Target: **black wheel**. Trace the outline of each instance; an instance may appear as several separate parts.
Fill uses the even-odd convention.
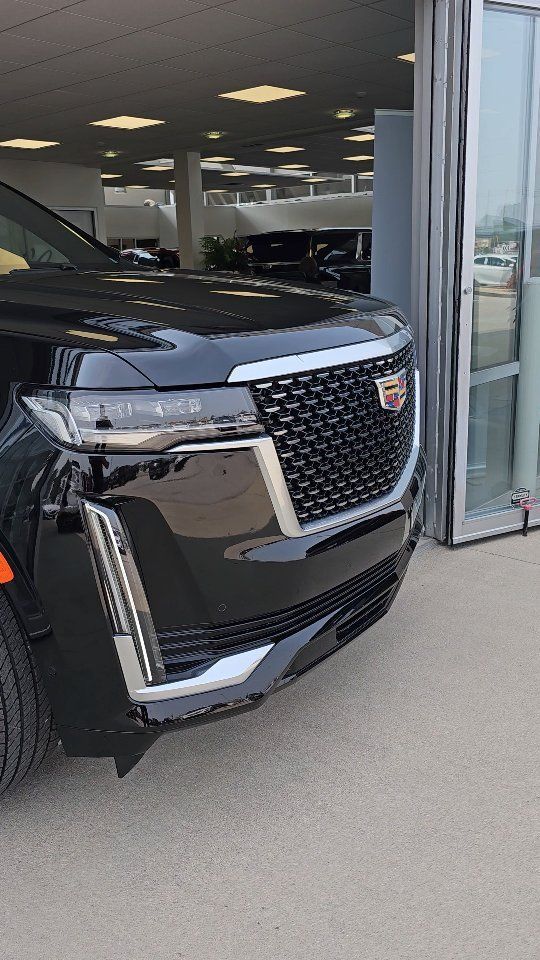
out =
[[[37,768],[47,754],[56,746],[57,740],[50,705],[27,642],[5,595],[0,590],[0,794],[18,783]]]

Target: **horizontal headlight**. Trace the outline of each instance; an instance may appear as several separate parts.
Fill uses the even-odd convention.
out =
[[[139,451],[160,452],[183,442],[262,433],[262,428],[258,422],[257,411],[249,391],[243,387],[226,387],[166,393],[149,391],[127,392],[70,391],[51,389],[38,389],[23,393],[20,398],[24,407],[38,425],[59,444],[93,452],[111,451],[122,452]]]

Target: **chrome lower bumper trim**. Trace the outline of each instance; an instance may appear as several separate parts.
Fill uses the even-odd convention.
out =
[[[245,681],[275,645],[271,644],[227,657],[223,657],[198,676],[174,682],[150,686],[145,685],[139,662],[131,636],[117,635],[114,640],[126,682],[129,695],[136,702],[140,703],[160,701],[235,686]]]

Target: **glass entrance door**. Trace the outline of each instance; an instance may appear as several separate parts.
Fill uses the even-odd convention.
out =
[[[462,291],[460,322],[453,543],[519,527],[523,521],[523,510],[515,505],[521,496],[540,497],[539,429],[540,425],[540,151],[538,146],[540,65],[540,8],[487,2],[479,5],[471,27],[471,66],[466,166]],[[531,524],[540,522],[540,508],[532,508]],[[481,60],[475,53],[481,43]]]

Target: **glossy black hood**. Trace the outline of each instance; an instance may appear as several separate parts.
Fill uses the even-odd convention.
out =
[[[27,337],[87,354],[111,353],[122,358],[157,387],[224,382],[235,365],[256,360],[377,339],[391,335],[402,325],[398,311],[383,301],[360,295],[228,275],[175,271],[170,273],[143,271],[82,272],[45,270],[11,275],[0,280],[0,329],[8,334]]]

